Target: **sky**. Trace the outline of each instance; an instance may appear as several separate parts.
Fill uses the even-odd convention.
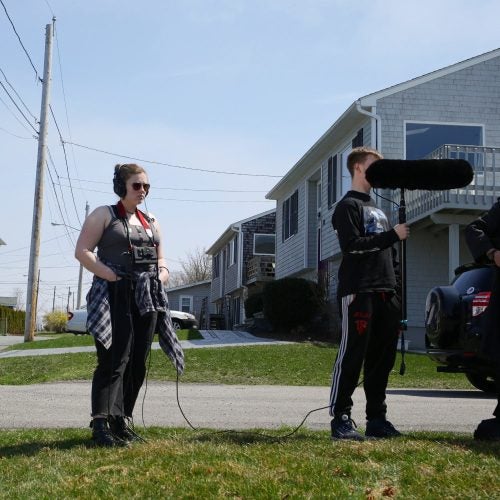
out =
[[[133,157],[146,168],[152,188],[145,208],[156,216],[161,226],[169,268],[176,272],[188,253],[210,247],[230,224],[276,207],[265,195],[357,98],[500,47],[498,32],[500,4],[497,0],[358,0],[143,0],[0,0],[0,175],[0,199],[3,214],[0,237],[7,245],[0,247],[0,296],[18,296],[21,308],[25,307],[37,158],[36,133],[40,110],[46,25],[56,17],[50,102],[55,119],[50,119],[47,144],[50,155],[45,173],[39,264],[40,270],[39,313],[75,306],[79,264],[73,257],[74,247],[88,202],[90,210],[117,202],[111,187],[114,165]],[[83,296],[89,290],[91,274],[83,273]]]

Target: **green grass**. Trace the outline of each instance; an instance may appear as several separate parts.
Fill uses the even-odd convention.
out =
[[[181,378],[181,382],[189,382],[223,384],[264,384],[329,386],[330,376],[337,349],[330,344],[306,343],[299,344],[219,348],[185,349],[186,365],[185,373]],[[18,385],[57,381],[80,380],[90,380],[95,366],[95,353],[76,353],[70,354],[8,358],[0,359],[0,384]],[[407,354],[406,359],[407,370],[405,376],[399,376],[399,358],[390,377],[389,387],[397,387],[437,389],[472,389],[463,374],[449,374],[436,372],[436,365],[424,355]],[[175,380],[175,372],[168,358],[159,350],[152,351],[149,380]]]
[[[94,341],[92,335],[76,335],[71,333],[57,334],[44,334],[40,337],[48,337],[32,342],[27,342],[13,345],[5,350],[24,350],[50,348],[77,347],[84,346],[94,346]],[[199,331],[191,329],[185,329],[177,331],[178,340],[193,340],[203,338]],[[154,341],[157,341],[157,335],[155,335]]]
[[[232,498],[236,499],[333,498],[377,499],[388,497],[411,499],[454,499],[459,498],[494,499],[500,496],[500,483],[498,474],[500,443],[478,443],[467,437],[441,433],[413,433],[401,439],[360,443],[350,442],[332,443],[327,432],[302,431],[284,441],[272,441],[250,433],[228,434],[210,432],[196,433],[187,430],[150,428],[142,433],[149,441],[126,449],[110,450],[90,447],[89,430],[30,430],[0,431],[0,461],[2,472],[0,498],[103,498]]]

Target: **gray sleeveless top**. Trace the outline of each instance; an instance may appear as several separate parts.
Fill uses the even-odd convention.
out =
[[[159,237],[152,224],[150,223],[153,239],[148,235],[142,225],[132,225],[117,217],[112,207],[108,207],[112,216],[111,222],[105,229],[97,246],[97,255],[100,260],[106,261],[124,268],[129,268],[132,262],[129,250],[129,239],[127,236],[127,229],[130,236],[130,243],[136,246],[152,246],[152,239],[157,246],[159,242]]]

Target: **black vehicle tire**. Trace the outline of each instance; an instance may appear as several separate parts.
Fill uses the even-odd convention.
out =
[[[183,326],[179,320],[173,318],[172,323],[175,331],[177,331],[183,328]]]
[[[486,376],[478,373],[467,372],[465,374],[470,383],[475,387],[480,390],[487,393],[495,393],[497,392],[495,380],[491,377]]]

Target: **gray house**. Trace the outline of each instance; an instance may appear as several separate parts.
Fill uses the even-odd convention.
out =
[[[425,299],[428,290],[435,285],[447,283],[457,266],[472,259],[463,240],[463,226],[490,207],[499,195],[500,173],[500,48],[492,51],[360,98],[351,105],[342,115],[316,142],[266,196],[277,201],[277,217],[276,278],[299,276],[323,282],[332,301],[336,293],[336,276],[341,257],[338,241],[331,225],[331,217],[336,203],[350,187],[350,176],[346,167],[347,156],[353,147],[364,145],[379,149],[388,159],[451,158],[465,158],[473,165],[475,173],[473,183],[466,188],[447,191],[406,191],[407,220],[411,227],[411,235],[407,245],[408,287],[408,325],[413,332],[421,335],[424,324]],[[377,202],[396,223],[396,211],[393,203],[377,198]],[[399,204],[399,191],[382,190],[379,194]]]
[[[204,317],[214,312],[214,308],[209,299],[210,295],[211,280],[207,280],[194,283],[168,288],[167,291],[170,309],[194,314],[200,323],[200,327],[202,327],[201,323],[203,318],[201,318],[202,312]]]
[[[273,209],[231,224],[207,251],[212,257],[213,266],[211,288],[211,301],[215,306],[216,312],[223,321],[224,327],[230,329],[244,321],[244,302],[248,295],[262,289],[265,282],[274,279],[275,267],[275,224],[276,210]]]

